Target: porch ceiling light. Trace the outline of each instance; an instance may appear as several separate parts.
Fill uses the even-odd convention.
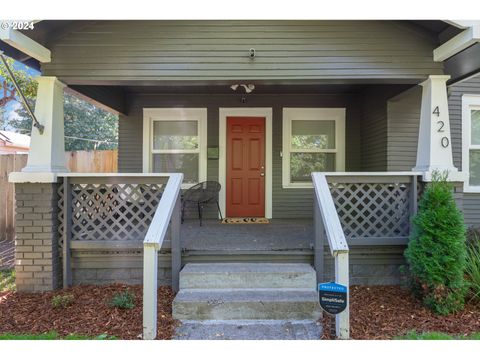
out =
[[[229,87],[234,91],[236,91],[239,87],[243,87],[244,88],[246,93],[250,93],[255,89],[255,85],[253,84],[234,84]]]

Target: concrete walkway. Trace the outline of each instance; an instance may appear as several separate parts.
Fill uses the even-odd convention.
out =
[[[318,322],[307,320],[263,320],[259,321],[251,320],[231,320],[227,321],[213,320],[207,320],[203,321],[183,321],[176,331],[174,338],[176,340],[319,340],[322,335],[322,325]]]

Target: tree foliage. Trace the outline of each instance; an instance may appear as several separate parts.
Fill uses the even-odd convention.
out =
[[[446,180],[447,174],[434,173],[432,182],[428,184],[419,204],[419,210],[413,221],[413,226],[408,247],[405,253],[410,273],[412,289],[415,294],[422,299],[425,305],[436,313],[444,315],[463,309],[467,286],[464,278],[466,251],[466,228],[464,224],[463,216],[456,206],[452,192],[452,186]]]
[[[69,93],[65,93],[64,100],[65,149],[68,151],[79,150],[88,150],[97,149],[101,150],[117,148],[118,134],[118,117],[115,115],[101,109],[92,104]],[[3,129],[10,127],[16,131],[27,134],[31,134],[32,124],[32,120],[23,105],[16,110],[17,117],[7,122],[5,107],[8,102],[13,101],[20,101],[19,95],[15,91],[14,85],[3,63],[4,62],[0,62],[0,91],[0,100],[4,99],[0,112],[1,121],[0,126]],[[18,67],[12,58],[7,58],[7,62],[15,77],[32,110],[34,110],[37,90],[37,83],[24,66]],[[14,98],[9,95],[15,94]]]
[[[36,96],[38,84],[28,73],[24,67],[19,68],[15,66],[15,61],[11,58],[5,57],[7,61],[9,67],[13,73],[17,82],[23,93],[27,98],[34,99]],[[0,78],[3,78],[7,86],[7,89],[9,92],[14,91],[15,87],[9,75],[5,66],[1,60],[0,63]],[[2,83],[2,93],[3,91],[3,85]]]

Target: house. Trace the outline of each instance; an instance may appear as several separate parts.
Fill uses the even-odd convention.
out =
[[[403,251],[408,240],[410,218],[416,212],[418,195],[435,170],[447,171],[455,187],[455,196],[469,226],[480,226],[480,172],[476,130],[480,108],[480,65],[479,24],[474,22],[432,21],[41,21],[29,32],[3,31],[1,47],[5,53],[41,70],[35,114],[45,131],[33,130],[28,166],[9,178],[17,185],[17,286],[22,292],[54,289],[63,278],[64,285],[118,281],[141,282],[147,288],[172,281],[178,288],[180,268],[193,272],[192,263],[305,263],[315,267],[318,281],[333,279],[332,256],[339,261],[335,273],[345,283],[390,284],[399,282]],[[64,162],[62,95],[65,87],[119,113],[119,174],[67,174]],[[195,221],[179,226],[179,190],[207,180],[220,182],[219,207],[226,218],[270,218],[270,225],[219,225],[216,206],[205,208],[207,218],[213,219],[200,228]],[[170,173],[183,173],[183,183],[178,176]],[[171,234],[166,228],[171,218]]]
[[[29,149],[30,141],[30,136],[9,131],[0,131],[0,154],[24,154],[28,153]]]

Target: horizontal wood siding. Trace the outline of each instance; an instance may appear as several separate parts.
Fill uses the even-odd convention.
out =
[[[362,171],[385,171],[387,167],[387,115],[386,102],[377,91],[367,91],[364,95],[362,103],[362,122],[360,130],[361,146],[362,158],[361,165]]]
[[[273,218],[308,218],[312,216],[313,189],[282,189],[282,159],[280,155],[282,148],[282,107],[346,107],[346,171],[360,171],[361,156],[360,141],[359,135],[361,124],[360,111],[355,95],[343,94],[324,95],[320,94],[253,94],[247,97],[247,107],[273,107],[273,142],[272,146],[273,170]],[[208,146],[218,146],[219,141],[218,126],[219,107],[241,107],[240,96],[236,95],[215,94],[211,95],[177,94],[129,94],[129,116],[119,116],[119,172],[142,172],[142,164],[143,108],[154,107],[206,107],[208,120]],[[218,180],[218,160],[207,160],[207,179],[212,180]]]
[[[132,80],[137,81],[175,80],[292,79],[398,79],[411,82],[424,78],[430,74],[443,74],[442,64],[433,62],[432,51],[439,44],[433,37],[405,22],[397,21],[99,21],[64,35],[49,46],[52,52],[52,62],[42,65],[42,70],[45,75],[57,76],[68,84],[86,84],[102,81],[116,83]],[[250,48],[255,48],[257,56],[253,60],[248,57]]]
[[[143,251],[140,249],[128,252],[122,251],[118,252],[84,249],[86,250],[72,250],[72,263],[73,285],[88,284],[103,284],[116,283],[141,284],[143,276]],[[405,246],[369,246],[367,247],[352,247],[350,251],[350,284],[355,285],[399,285],[401,278],[400,267],[405,264],[403,254]],[[186,251],[182,253],[182,265],[189,263],[246,262],[293,263],[308,263],[313,265],[313,252],[309,249],[298,251],[272,251],[243,253],[236,251],[217,252],[201,251]],[[169,251],[160,251],[158,258],[158,285],[171,285],[171,257]],[[334,280],[334,262],[326,247],[325,252],[325,281]]]
[[[459,170],[462,169],[462,96],[465,94],[480,94],[480,75],[477,76],[453,85],[449,87],[449,108],[451,128],[452,145],[454,164]],[[480,193],[463,193],[463,211],[466,224],[473,227],[480,228]]]
[[[452,142],[452,147],[454,162],[454,164],[460,171],[462,167],[462,96],[465,94],[480,94],[480,75],[453,85],[449,87],[449,95],[448,102],[450,118]]]
[[[409,171],[416,165],[416,161],[420,115],[421,101],[422,92],[420,86],[417,86],[389,100],[387,108],[388,118],[387,153],[387,164],[388,171]]]

